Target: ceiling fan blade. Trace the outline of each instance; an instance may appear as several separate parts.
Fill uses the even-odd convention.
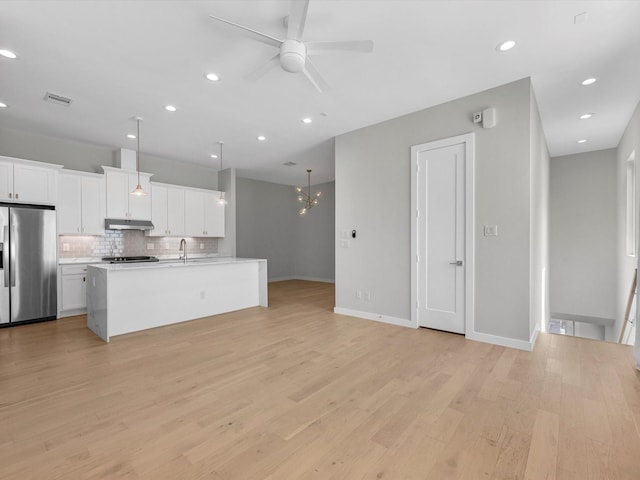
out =
[[[369,53],[373,51],[373,41],[369,40],[364,40],[360,41],[339,41],[317,42],[306,42],[305,44],[308,54],[318,54],[343,51],[352,51],[356,52]]]
[[[279,48],[283,41],[279,39],[263,33],[235,23],[212,15],[208,15],[212,18],[223,23],[230,25],[243,30],[250,33],[253,38],[259,41]]]
[[[301,41],[304,31],[307,16],[309,0],[290,0],[290,11],[288,21],[287,39],[294,39],[298,41]]]
[[[309,57],[307,55],[304,69],[303,71],[305,75],[318,91],[318,92],[322,93],[329,90],[328,84],[326,83]]]
[[[244,78],[250,81],[254,82],[263,76],[269,71],[275,67],[279,64],[279,59],[280,53],[277,54],[270,58],[267,62],[257,69],[250,73],[245,76]]]

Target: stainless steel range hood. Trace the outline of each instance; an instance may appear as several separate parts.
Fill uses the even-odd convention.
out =
[[[105,229],[110,230],[151,230],[155,227],[152,222],[147,220],[116,219],[115,219],[105,218]]]

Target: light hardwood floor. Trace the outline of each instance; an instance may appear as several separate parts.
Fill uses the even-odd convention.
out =
[[[576,338],[541,334],[532,353],[465,340],[461,336],[423,329],[413,330],[333,314],[334,293],[332,284],[292,281],[270,284],[270,308],[256,308],[115,338],[105,345],[85,327],[85,317],[0,330],[0,479],[11,479],[286,479],[621,479],[640,479],[640,375],[633,367],[631,348]]]

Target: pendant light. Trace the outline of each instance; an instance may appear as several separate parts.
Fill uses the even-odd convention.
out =
[[[140,182],[140,164],[139,166],[140,160],[140,121],[143,119],[140,117],[134,117],[137,123],[137,143],[136,160],[137,180],[137,184],[134,190],[131,191],[131,195],[138,196],[146,196],[147,194],[143,189]]]
[[[305,205],[298,211],[299,215],[305,215],[308,211],[319,203],[319,197],[321,196],[321,192],[318,190],[312,198],[311,193],[311,186],[310,177],[312,170],[308,169],[307,171],[308,177],[308,193],[305,193],[301,187],[297,186],[296,185],[295,190],[298,194],[297,201]]]
[[[220,146],[220,165],[218,175],[219,178],[223,168],[223,148],[224,142],[222,141],[217,141]],[[225,192],[221,190],[218,200],[218,204],[222,205],[226,205],[227,203],[225,196]]]

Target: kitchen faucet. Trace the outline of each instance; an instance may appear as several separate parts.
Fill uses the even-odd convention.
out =
[[[179,252],[184,252],[183,256],[181,253],[180,258],[183,259],[183,263],[187,264],[187,248],[186,241],[183,237],[180,242],[179,248]]]

